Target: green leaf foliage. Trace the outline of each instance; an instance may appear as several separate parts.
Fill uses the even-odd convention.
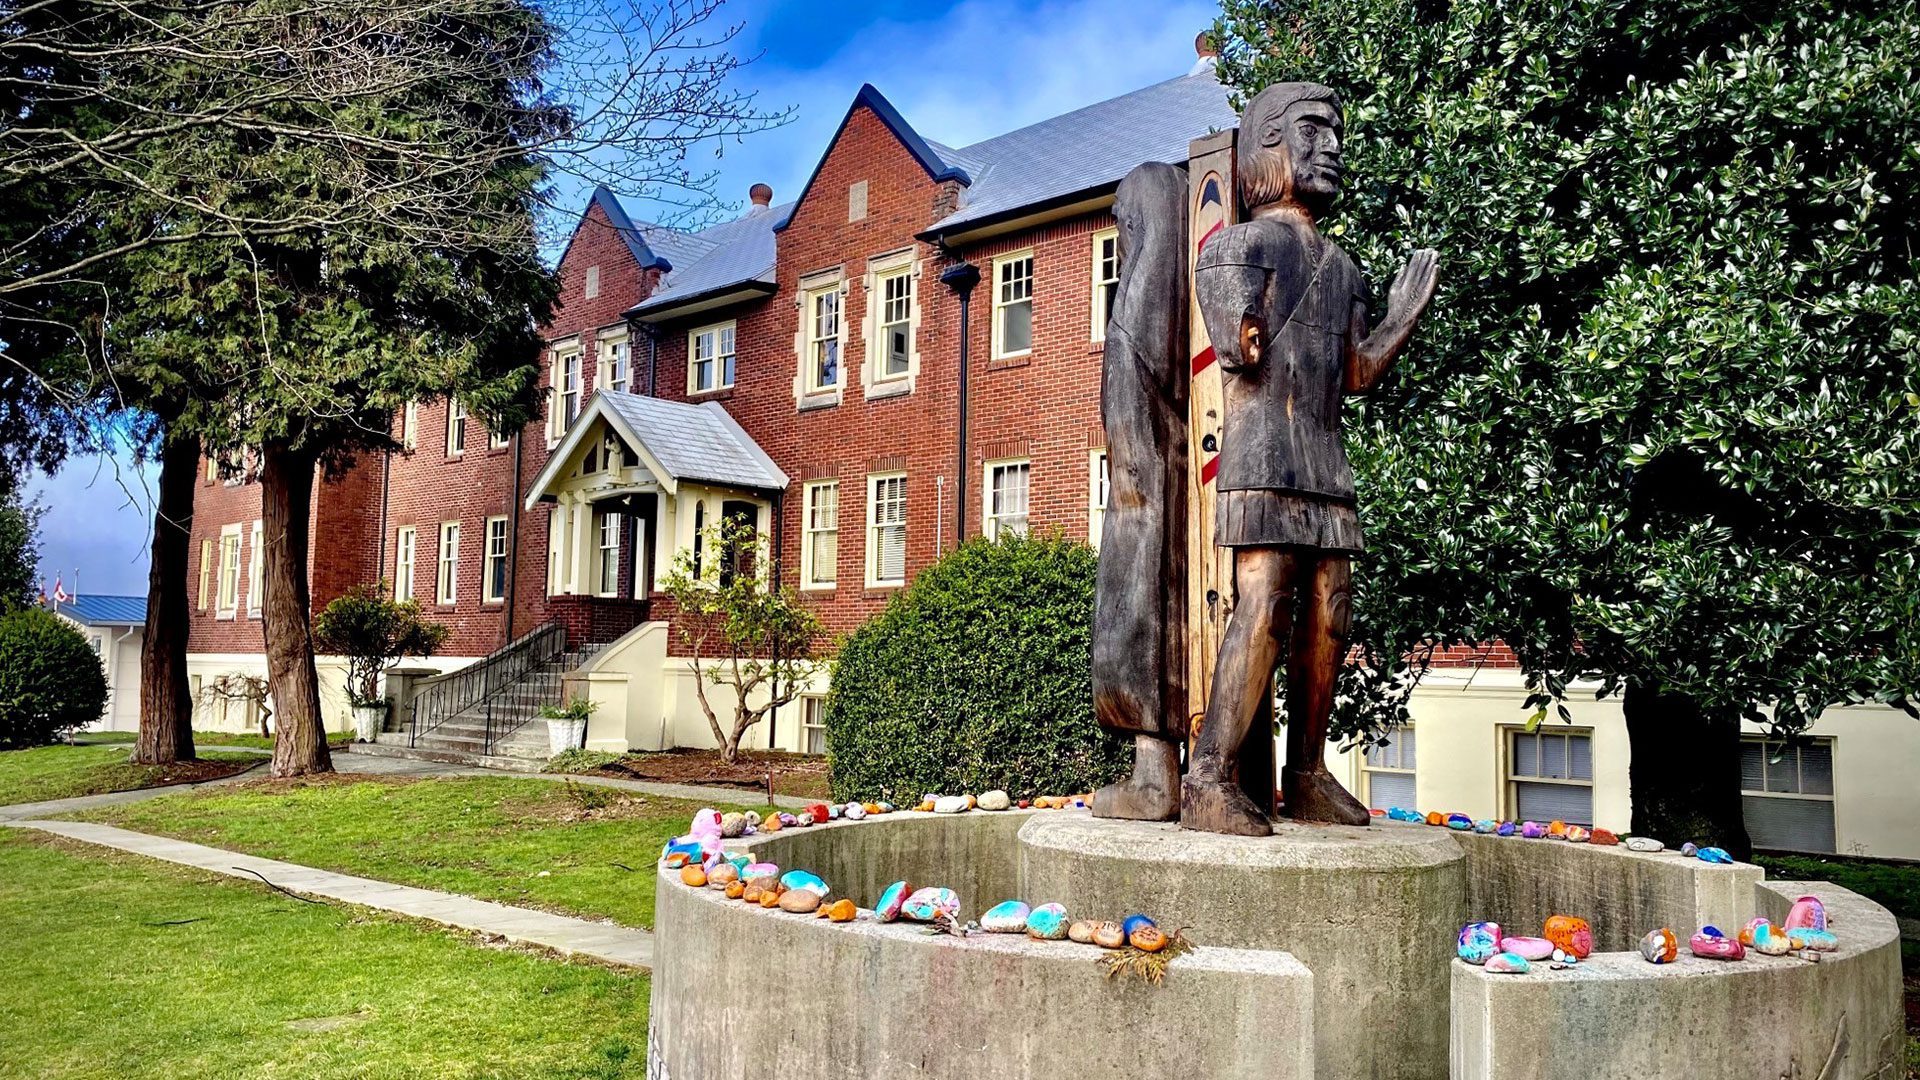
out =
[[[0,616],[0,749],[51,743],[70,731],[99,719],[105,708],[108,692],[102,663],[84,636],[70,624],[45,609],[28,607]]]
[[[1324,224],[1379,289],[1415,247],[1441,251],[1441,290],[1394,376],[1348,414],[1348,440],[1371,550],[1356,570],[1356,638],[1366,661],[1347,670],[1338,729],[1356,742],[1403,714],[1405,695],[1433,644],[1505,640],[1518,651],[1533,691],[1525,710],[1543,720],[1574,678],[1598,678],[1605,694],[1632,680],[1687,695],[1710,714],[1767,721],[1793,733],[1835,704],[1876,700],[1904,706],[1920,688],[1920,310],[1916,287],[1920,209],[1920,17],[1913,2],[1776,4],[1739,0],[1529,0],[1505,4],[1392,0],[1226,0],[1221,74],[1243,94],[1280,79],[1316,79],[1343,94],[1349,179],[1341,203]]]
[[[1092,548],[1060,537],[1005,537],[994,542],[976,537],[925,570],[874,619],[851,634],[838,655],[825,711],[835,798],[909,800],[928,793],[975,793],[1001,787],[1017,797],[1090,791],[1125,776],[1131,765],[1131,745],[1100,730],[1093,714],[1090,668],[1091,629],[1097,560]]]
[[[392,599],[386,583],[355,585],[330,602],[314,620],[313,639],[315,650],[348,658],[347,689],[355,705],[382,704],[377,692],[378,677],[389,664],[404,657],[429,657],[444,643],[451,632],[445,625],[423,618],[418,602],[410,598],[400,602]]]

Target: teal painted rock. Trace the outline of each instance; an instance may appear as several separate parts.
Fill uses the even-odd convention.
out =
[[[1032,938],[1044,940],[1064,940],[1068,935],[1069,921],[1066,909],[1058,903],[1048,903],[1032,909],[1027,918],[1027,931]]]
[[[1780,956],[1792,951],[1795,947],[1788,934],[1762,917],[1751,920],[1740,932],[1741,943],[1765,955]]]
[[[906,900],[913,891],[912,885],[905,881],[896,881],[883,890],[874,908],[876,916],[881,922],[891,922],[899,918]]]
[[[1423,823],[1425,819],[1424,815],[1415,810],[1399,807],[1391,807],[1387,812],[1387,816],[1390,820],[1402,822]]]
[[[1481,921],[1470,923],[1463,927],[1458,936],[1457,945],[1457,954],[1464,962],[1482,966],[1501,951],[1502,930],[1498,923]]]
[[[931,922],[943,916],[952,917],[957,916],[960,906],[960,899],[953,890],[939,887],[927,887],[914,891],[901,906],[901,916],[912,921]]]
[[[1526,974],[1529,969],[1529,963],[1526,958],[1511,952],[1500,952],[1488,959],[1484,966],[1489,973],[1510,974]]]
[[[1008,900],[995,905],[986,911],[980,918],[980,925],[983,930],[993,933],[1024,933],[1027,929],[1027,921],[1032,909],[1025,903],[1015,900]]]
[[[1475,833],[1484,835],[1493,834],[1498,830],[1499,823],[1491,819],[1484,819],[1474,823],[1473,830]]]
[[[1705,862],[1717,864],[1730,864],[1734,862],[1729,853],[1718,847],[1709,846],[1696,849],[1696,857]]]
[[[1794,927],[1785,930],[1792,949],[1816,952],[1828,952],[1837,950],[1839,946],[1837,936],[1829,931],[1802,927]]]
[[[829,891],[827,883],[815,874],[802,870],[793,870],[781,876],[780,885],[783,890],[799,890],[810,891],[821,897],[825,897]]]

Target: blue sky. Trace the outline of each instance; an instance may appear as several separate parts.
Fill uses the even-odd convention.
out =
[[[1213,2],[1119,4],[1094,0],[915,2],[860,7],[752,0],[729,0],[721,14],[728,22],[745,22],[736,51],[758,58],[741,70],[738,86],[758,91],[762,107],[796,107],[793,123],[735,144],[717,147],[694,168],[716,171],[718,196],[742,207],[750,184],[768,182],[780,203],[795,197],[862,83],[873,83],[925,137],[957,147],[1187,72],[1193,62],[1192,40],[1219,12]],[[77,567],[82,588],[95,593],[144,593],[152,479],[123,459],[89,456],[73,460],[55,476],[30,482],[29,491],[48,507],[42,530],[42,571],[49,584],[57,572],[71,582]],[[644,202],[631,199],[629,209],[638,217],[650,216]]]

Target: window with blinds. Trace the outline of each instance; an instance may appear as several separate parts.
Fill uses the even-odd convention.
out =
[[[809,483],[805,488],[803,565],[802,572],[803,586],[811,588],[830,588],[837,582],[837,556],[838,524],[837,520],[838,480]]]
[[[1412,727],[1400,726],[1387,732],[1385,745],[1370,745],[1364,752],[1363,763],[1369,808],[1384,810],[1394,807],[1416,808],[1415,779],[1417,760],[1416,733]]]
[[[1586,825],[1593,824],[1593,779],[1592,742],[1590,734],[1549,731],[1530,732],[1518,731],[1510,733],[1508,768],[1509,802],[1516,820],[1557,821]]]
[[[904,585],[906,556],[906,477],[903,473],[869,477],[868,520],[868,585],[873,586]]]
[[[803,717],[804,753],[822,755],[828,753],[828,743],[824,721],[824,698],[816,696],[804,696],[803,700]]]
[[[1741,740],[1741,766],[1744,817],[1754,847],[1815,853],[1836,852],[1832,739],[1804,739],[1796,745],[1756,737]]]

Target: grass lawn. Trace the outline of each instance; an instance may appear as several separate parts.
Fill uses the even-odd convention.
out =
[[[196,731],[193,736],[195,744],[200,747],[217,746],[247,747],[255,749],[272,750],[274,746],[274,738],[253,732],[232,732]],[[83,733],[73,736],[74,743],[86,745],[91,744],[129,743],[136,741],[137,735],[133,732],[112,731]],[[351,737],[349,733],[331,732],[327,734],[330,743],[336,747],[347,743]]]
[[[339,779],[248,782],[75,815],[82,818],[320,868],[570,914],[609,918],[627,925],[650,927],[653,916],[653,862],[665,840],[686,831],[696,804],[538,779],[502,777]]]
[[[649,987],[645,975],[482,946],[462,936],[352,908],[298,902],[260,886],[7,830],[0,835],[0,964],[9,975],[0,1001],[0,1075],[65,1080],[85,1078],[492,1078],[501,1077],[606,1078],[643,1076]]]
[[[212,779],[264,761],[259,755],[230,753],[206,755],[199,767],[189,763],[176,766],[138,766],[128,763],[129,748],[123,744],[90,746],[58,745],[0,752],[0,805],[23,803],[143,788],[192,780]]]

